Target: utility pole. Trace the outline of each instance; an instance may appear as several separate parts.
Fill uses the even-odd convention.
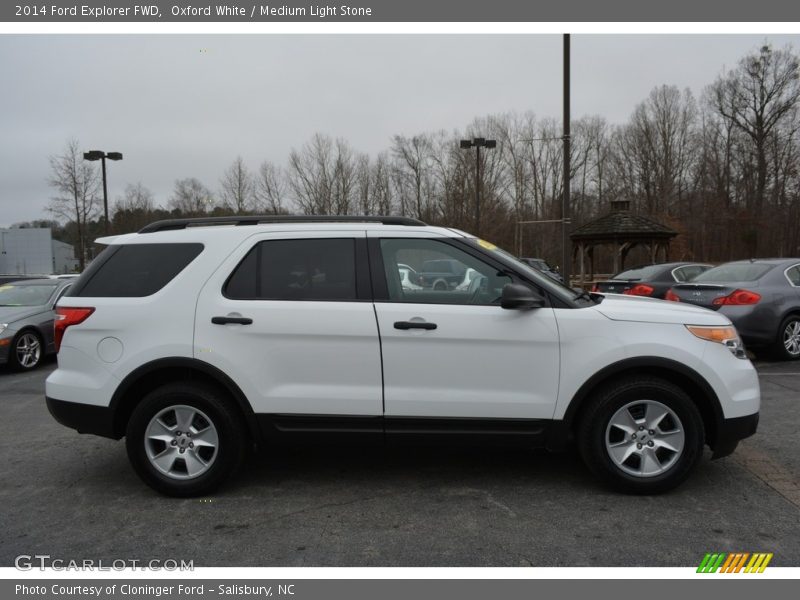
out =
[[[570,34],[563,34],[563,186],[561,218],[562,222],[562,259],[561,274],[566,285],[570,288],[571,266],[571,252],[569,235],[570,223],[570,134]]]

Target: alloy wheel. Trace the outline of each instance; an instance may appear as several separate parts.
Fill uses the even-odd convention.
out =
[[[605,445],[607,453],[617,468],[630,475],[641,478],[653,477],[664,473],[677,463],[684,449],[685,437],[683,426],[676,413],[663,403],[652,400],[636,400],[625,405],[615,412],[609,421],[605,434]]]
[[[147,457],[154,468],[161,473],[171,478],[183,480],[197,478],[208,471],[216,459],[219,451],[219,437],[216,426],[205,413],[193,407],[185,405],[168,406],[156,414],[150,421],[145,431],[144,442]]]

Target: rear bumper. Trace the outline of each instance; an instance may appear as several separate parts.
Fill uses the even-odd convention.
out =
[[[712,459],[715,459],[730,455],[736,448],[739,441],[751,436],[756,432],[759,420],[759,412],[754,414],[735,418],[723,419],[718,425],[716,433],[716,438],[714,442]]]
[[[49,411],[55,420],[65,426],[76,430],[80,433],[92,434],[119,440],[121,436],[114,434],[113,413],[109,407],[98,406],[59,400],[46,396],[46,403]]]

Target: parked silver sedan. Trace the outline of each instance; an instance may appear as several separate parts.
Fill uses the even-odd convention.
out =
[[[20,370],[29,370],[38,366],[46,355],[55,351],[53,335],[54,307],[57,301],[74,282],[69,279],[28,279],[0,285],[0,365],[8,363],[11,367]]]

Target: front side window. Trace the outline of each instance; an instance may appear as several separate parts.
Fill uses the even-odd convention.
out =
[[[263,241],[254,246],[234,271],[225,286],[224,292],[227,298],[249,300],[287,300],[342,301],[356,300],[355,240],[347,238],[329,239],[300,239]]]
[[[382,239],[380,243],[390,302],[474,305],[498,305],[503,286],[512,281],[510,277],[472,255],[444,242],[430,239],[401,238],[397,239]]]

